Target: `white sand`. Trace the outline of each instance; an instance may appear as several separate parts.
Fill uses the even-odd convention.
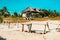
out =
[[[44,30],[44,24],[46,24],[46,22],[48,22],[50,28],[50,32],[47,33],[43,35],[43,34],[32,33],[24,32],[21,31],[22,27],[21,23],[15,24],[16,23],[11,23],[10,25],[10,29],[8,28],[9,24],[8,23],[4,24],[0,24],[0,36],[4,38],[6,38],[6,40],[60,40],[60,32],[57,32],[56,29],[60,23],[60,20],[56,21],[52,20],[52,21],[40,21],[42,22],[36,21],[31,21],[28,23],[32,23],[32,29],[30,30]],[[25,30],[28,30],[26,24],[25,26]],[[60,26],[59,25],[59,27],[60,27]],[[47,30],[48,32],[48,29]]]

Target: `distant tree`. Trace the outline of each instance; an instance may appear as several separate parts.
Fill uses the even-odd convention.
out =
[[[3,9],[1,9],[0,12],[0,16],[3,16],[4,14]]]
[[[55,17],[59,16],[59,13],[55,10],[53,11],[51,11],[50,16],[51,17]]]
[[[7,12],[7,7],[3,7],[2,11],[3,9],[3,12]]]
[[[55,10],[54,9],[55,16],[59,16],[59,13]]]
[[[2,16],[2,13],[0,9],[0,16]]]
[[[13,16],[16,17],[18,17],[18,13],[16,12],[14,12]]]
[[[50,14],[50,10],[42,9],[42,10],[44,13],[44,17],[51,15]]]
[[[22,15],[20,14],[17,16],[22,17]]]
[[[8,12],[8,16],[11,16],[10,12]]]
[[[3,18],[0,16],[0,23],[4,22],[3,21]]]
[[[4,15],[4,17],[7,17],[11,16],[10,12],[5,12]]]
[[[4,17],[8,17],[12,15],[10,13],[7,9],[7,7],[3,7],[0,11],[1,14],[0,15]]]

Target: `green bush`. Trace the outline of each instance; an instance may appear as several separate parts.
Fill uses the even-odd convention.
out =
[[[2,23],[3,22],[3,18],[1,16],[0,18],[0,23]]]

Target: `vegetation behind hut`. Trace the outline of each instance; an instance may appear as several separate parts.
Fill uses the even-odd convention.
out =
[[[60,18],[60,13],[55,10],[52,10],[48,9],[50,10],[43,9],[31,8],[30,7],[31,11],[28,11],[30,16],[32,19],[36,19],[43,18],[55,18],[58,19],[56,17]],[[18,12],[14,12],[13,15],[8,11],[7,7],[2,7],[4,8],[0,9],[0,22],[2,22],[4,18],[8,18],[6,19],[11,18],[10,20],[14,20],[12,19],[17,20],[23,20],[22,15],[26,10],[27,12],[27,8],[28,9],[30,8],[28,7],[24,10],[23,10],[21,14],[18,14]],[[33,16],[32,14],[33,12]],[[33,9],[35,10],[32,10]],[[39,13],[39,11],[40,11],[40,12]]]

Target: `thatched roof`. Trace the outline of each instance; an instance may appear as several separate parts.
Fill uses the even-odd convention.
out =
[[[30,7],[25,10],[24,11],[24,12],[33,11],[35,11]]]
[[[28,7],[25,11],[24,9],[24,12],[32,12],[30,11],[36,12],[40,12],[39,9],[35,8]]]

